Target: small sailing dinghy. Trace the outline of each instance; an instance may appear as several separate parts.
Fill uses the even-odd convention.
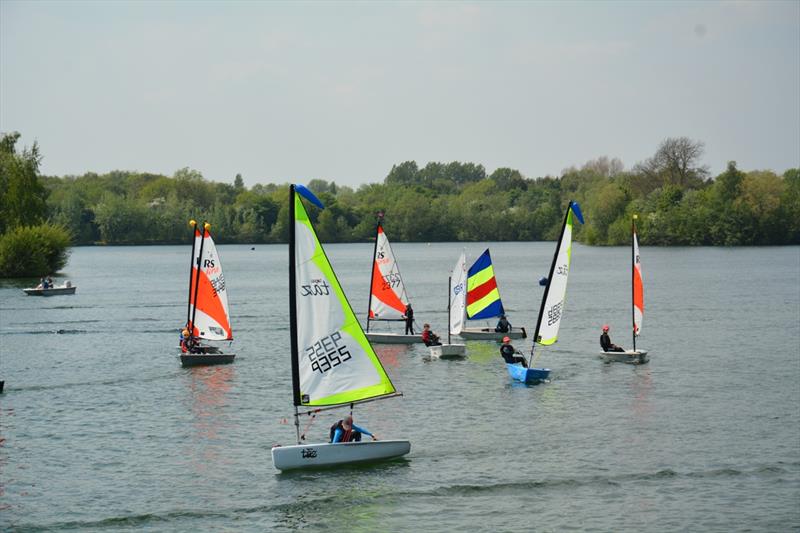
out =
[[[422,342],[421,335],[410,335],[395,333],[370,331],[371,322],[378,321],[384,321],[405,322],[405,313],[409,300],[407,292],[390,244],[382,226],[383,213],[379,213],[376,231],[376,237],[373,258],[369,306],[365,333],[368,340],[373,343],[396,344],[413,344]]]
[[[199,346],[200,340],[211,341],[233,341],[225,279],[223,275],[221,263],[215,244],[209,232],[211,225],[205,222],[199,230],[194,219],[190,223],[193,229],[194,237],[192,244],[189,293],[186,328],[189,332],[190,337],[188,345],[197,344],[198,348],[186,351],[180,355],[182,366],[195,366],[232,363],[235,357],[233,353],[223,353],[221,349],[215,346]]]
[[[466,344],[451,343],[451,335],[458,335],[462,332],[466,313],[466,280],[467,276],[465,252],[463,250],[448,280],[448,331],[447,344],[433,345],[429,347],[431,357],[440,359],[457,358],[462,358],[466,356]]]
[[[620,362],[630,364],[644,364],[649,361],[648,350],[636,349],[636,338],[640,335],[643,318],[644,309],[643,286],[642,270],[635,222],[638,216],[633,214],[632,224],[631,269],[632,337],[633,349],[620,352],[601,352],[601,358],[606,362]]]
[[[570,266],[573,222],[573,213],[580,223],[583,223],[583,218],[579,205],[571,201],[566,210],[561,232],[559,237],[542,299],[531,350],[531,367],[535,361],[534,352],[537,343],[543,346],[551,345],[557,341],[558,332],[564,309],[565,297]],[[550,373],[550,369],[544,368],[525,368],[517,364],[506,364],[509,374],[513,379],[527,383],[537,383],[548,378]]]
[[[468,270],[466,298],[466,319],[471,320],[478,320],[498,318],[506,314],[500,297],[489,250],[487,248],[483,253]],[[500,340],[507,336],[513,339],[526,338],[527,334],[524,328],[512,328],[506,332],[496,332],[494,327],[476,327],[463,327],[459,335],[463,338],[469,340]]]
[[[377,461],[400,457],[410,452],[410,442],[406,440],[386,440],[362,442],[303,444],[300,432],[300,415],[313,416],[320,411],[360,403],[399,396],[368,340],[346,297],[314,230],[300,196],[323,209],[322,203],[303,185],[291,185],[289,197],[290,206],[289,282],[292,388],[297,445],[273,446],[271,453],[274,466],[280,470],[325,467]],[[310,409],[301,413],[300,407]]]

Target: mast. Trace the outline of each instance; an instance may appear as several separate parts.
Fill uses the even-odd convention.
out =
[[[192,295],[191,291],[192,281],[192,276],[194,265],[194,255],[196,239],[195,237],[196,229],[197,222],[193,219],[189,221],[189,224],[192,228],[192,249],[190,259],[189,282],[189,293],[187,305],[187,319],[186,324],[188,328],[191,318],[191,311]]]
[[[202,226],[201,239],[201,243],[196,262],[197,270],[195,281],[195,287],[193,299],[194,301],[194,306],[192,310],[190,338],[192,337],[194,332],[197,307],[197,297],[199,289],[199,284],[201,264],[206,231],[211,225],[205,221]]]
[[[295,414],[294,418],[297,436],[297,444],[301,443],[298,410],[300,403],[299,368],[298,359],[297,321],[296,280],[296,272],[295,245],[296,241],[295,204],[296,198],[295,185],[291,183],[289,191],[289,297],[290,307],[289,311],[290,321],[290,342],[291,346],[290,351],[292,378],[293,400]]]
[[[631,250],[631,301],[632,323],[632,329],[633,351],[636,351],[636,329],[635,306],[635,276],[636,262],[634,241],[636,233],[635,222],[637,215],[634,214],[632,218],[632,227]]]
[[[448,296],[447,300],[448,304],[447,303],[448,328],[447,326],[448,334],[448,344],[451,344],[451,318],[450,314],[451,310],[451,304],[452,282],[452,276],[448,276]]]
[[[372,295],[372,281],[374,278],[374,272],[376,264],[375,258],[377,251],[377,247],[379,230],[382,224],[382,219],[384,215],[383,211],[379,211],[376,213],[377,217],[377,221],[375,235],[375,240],[373,253],[373,257],[370,280],[368,308],[366,328],[366,332],[369,332]]]
[[[554,270],[562,243],[564,232],[573,202],[571,200],[565,212],[564,218],[556,247],[550,269],[549,268],[548,280],[542,299],[535,331],[533,337],[531,352],[531,365],[533,362],[533,357],[537,340],[538,340],[540,328],[545,306],[549,292],[553,277]]]

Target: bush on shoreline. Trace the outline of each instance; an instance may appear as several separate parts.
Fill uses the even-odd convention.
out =
[[[37,226],[23,226],[17,227],[0,236],[0,277],[19,277],[42,276],[53,274],[65,266],[69,255],[70,235],[63,227],[49,224],[42,224]]]

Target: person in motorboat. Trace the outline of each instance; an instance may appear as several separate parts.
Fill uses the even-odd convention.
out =
[[[500,352],[502,357],[507,364],[513,364],[520,363],[525,368],[529,368],[523,355],[511,345],[511,338],[507,336],[503,338],[503,342],[500,348]]]
[[[330,443],[351,442],[360,442],[363,434],[370,436],[374,440],[378,440],[376,436],[365,429],[353,424],[353,417],[349,415],[344,418],[336,422],[330,429]]]
[[[51,277],[48,276],[47,280],[47,286],[44,288],[54,288],[54,283]]]
[[[504,314],[502,314],[495,328],[495,332],[508,333],[512,328],[512,326]]]
[[[409,302],[406,306],[405,311],[403,317],[405,320],[405,335],[415,335],[413,328],[414,312],[412,307]]]
[[[602,334],[600,338],[600,343],[602,348],[604,352],[624,352],[624,349],[612,343],[608,334],[609,329],[609,325],[603,325],[602,330]]]
[[[423,341],[426,346],[432,346],[441,345],[440,338],[430,329],[430,325],[426,322],[423,327],[422,338]]]

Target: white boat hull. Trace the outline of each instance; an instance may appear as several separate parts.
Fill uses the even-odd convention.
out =
[[[404,456],[410,452],[410,442],[406,440],[383,440],[379,441],[340,443],[324,443],[303,445],[277,446],[272,448],[272,458],[275,468],[282,471],[297,469],[329,467],[333,466],[380,461]]]
[[[445,344],[441,345],[434,345],[429,347],[431,357],[440,359],[457,358],[461,358],[466,357],[466,346],[463,344]]]
[[[76,288],[75,286],[65,287],[67,286],[60,286],[46,289],[38,288],[27,288],[22,290],[26,295],[41,296],[66,295],[75,294]]]
[[[422,343],[421,335],[408,335],[388,333],[365,332],[366,337],[371,343],[384,344],[411,344]]]
[[[496,340],[500,341],[507,336],[512,339],[523,339],[527,337],[525,328],[515,328],[508,332],[503,333],[499,332],[495,332],[493,328],[468,327],[463,329],[459,334],[459,336],[467,340]]]
[[[601,352],[600,356],[606,363],[619,362],[629,364],[644,364],[649,362],[648,350],[628,350],[621,352]]]

